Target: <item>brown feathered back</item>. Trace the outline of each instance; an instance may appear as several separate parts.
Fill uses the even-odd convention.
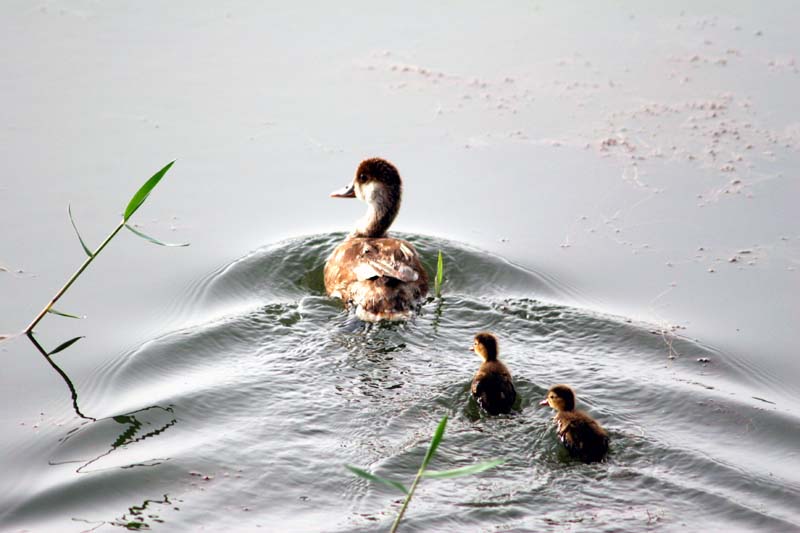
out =
[[[471,392],[480,406],[490,415],[509,414],[516,399],[516,391],[509,371],[503,363],[497,360],[483,362],[473,378]]]
[[[419,255],[413,245],[405,240],[390,238],[369,238],[353,237],[346,240],[335,249],[325,265],[324,276],[326,290],[332,296],[341,298],[348,307],[353,306],[361,319],[370,321],[407,319],[428,292],[428,276],[419,259]]]
[[[559,437],[567,450],[574,456],[585,462],[601,461],[607,453],[609,440],[606,431],[593,419],[587,414],[581,411],[573,410],[571,411],[561,411],[556,414],[555,420]]]

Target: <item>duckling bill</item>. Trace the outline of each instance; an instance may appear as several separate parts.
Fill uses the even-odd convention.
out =
[[[351,183],[330,195],[336,198],[357,198],[367,204],[367,212],[357,224],[356,228],[330,255],[324,268],[324,280],[327,293],[331,296],[342,299],[347,308],[354,308],[357,316],[363,320],[373,322],[384,320],[401,320],[409,318],[427,294],[428,288],[428,276],[413,245],[407,241],[385,235],[399,211],[402,193],[402,181],[396,167],[385,159],[373,158],[361,162]]]
[[[541,401],[539,405],[548,405],[556,411],[554,419],[559,439],[571,455],[585,462],[601,461],[607,455],[609,440],[606,431],[590,416],[586,413],[575,409],[575,393],[569,386],[561,384],[550,388],[545,399]]]
[[[509,370],[498,358],[498,342],[496,337],[490,333],[482,332],[475,336],[472,350],[484,360],[473,378],[471,389],[472,394],[482,409],[491,415],[509,414],[516,399],[516,393]]]

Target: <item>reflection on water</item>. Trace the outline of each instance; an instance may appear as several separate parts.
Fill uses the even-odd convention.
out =
[[[54,467],[64,465],[77,464],[74,473],[88,475],[103,470],[102,466],[98,470],[97,465],[117,451],[160,435],[177,423],[172,406],[162,407],[156,405],[101,419],[85,415],[80,409],[77,389],[69,376],[53,359],[53,355],[68,349],[81,337],[63,343],[57,348],[49,352],[39,343],[33,334],[27,334],[29,340],[67,385],[75,414],[86,422],[69,431],[59,440],[59,444],[48,464]],[[129,507],[127,513],[112,521],[91,521],[74,517],[71,521],[88,525],[83,531],[94,531],[105,525],[120,527],[130,530],[149,530],[153,524],[159,524],[165,522],[150,507],[154,505],[172,504],[166,493],[161,500],[147,499],[142,504]],[[125,470],[140,467],[155,467],[170,459],[165,457],[111,466],[105,468]],[[73,454],[85,456],[82,458],[72,458]],[[37,508],[35,502],[29,507]],[[105,447],[104,451],[98,450]]]
[[[159,435],[177,423],[172,407],[151,406],[137,411],[100,420],[94,419],[92,424],[86,424],[69,432],[60,442],[60,448],[56,453],[58,457],[69,456],[71,450],[76,448],[85,451],[86,442],[100,443],[99,435],[116,435],[115,439],[107,450],[89,459],[51,459],[49,464],[56,465],[75,463],[81,465],[74,471],[79,474],[93,471],[90,467],[112,454],[118,449],[134,444]],[[146,461],[128,464],[118,468],[131,468],[143,466],[156,466],[169,458],[153,458]],[[78,444],[72,443],[77,440],[84,441]]]
[[[437,251],[442,249],[448,266],[444,298],[429,300],[415,320],[397,324],[363,324],[322,293],[322,265],[341,233],[292,240],[264,248],[226,266],[195,289],[186,305],[202,310],[208,319],[152,340],[100,369],[82,393],[116,415],[91,418],[80,410],[75,386],[43,349],[39,349],[66,383],[81,424],[67,431],[51,454],[51,468],[71,467],[54,486],[34,493],[6,518],[12,524],[29,522],[46,502],[64,500],[88,479],[106,486],[138,487],[137,495],[151,491],[150,480],[158,477],[160,493],[183,497],[181,523],[186,531],[204,520],[206,507],[236,510],[214,516],[213,526],[220,529],[278,525],[289,531],[372,531],[384,529],[398,507],[394,496],[346,474],[341,465],[353,462],[398,479],[413,477],[433,428],[444,413],[452,419],[432,469],[454,468],[495,457],[508,459],[502,467],[478,476],[423,486],[409,513],[406,528],[411,531],[468,530],[487,528],[607,530],[655,528],[680,529],[684,516],[692,516],[692,527],[712,527],[792,529],[800,522],[794,503],[800,495],[800,478],[781,467],[800,436],[797,420],[752,397],[745,366],[708,347],[653,326],[559,304],[559,288],[536,274],[462,245],[433,238],[409,236],[432,271]],[[551,384],[566,381],[577,389],[579,404],[609,430],[613,442],[607,463],[585,465],[570,459],[553,433],[550,411],[536,405]],[[519,400],[510,416],[486,417],[469,395],[469,383],[480,362],[468,348],[475,331],[487,329],[499,335],[501,356],[514,374]],[[167,496],[133,507],[120,519],[104,518],[104,525],[156,528],[164,518],[150,508],[171,503]],[[120,507],[94,488],[101,509]],[[199,470],[208,485],[186,483]],[[170,531],[181,526],[169,520]]]
[[[164,522],[151,506],[170,505],[173,503],[166,493],[161,500],[157,500],[147,499],[141,505],[133,506],[128,509],[128,513],[124,514],[119,518],[110,523],[112,525],[122,527],[131,530],[145,530],[150,529],[150,524],[160,524]]]
[[[166,505],[172,505],[175,501],[169,499],[169,495],[165,494],[162,498],[157,500],[151,499],[147,499],[140,505],[135,505],[128,508],[128,512],[118,518],[108,522],[104,521],[91,521],[83,519],[73,518],[73,522],[92,527],[81,528],[81,533],[86,533],[97,530],[107,525],[121,528],[133,531],[140,531],[151,530],[153,526],[166,522],[157,514],[159,506]],[[175,511],[180,508],[174,507]]]
[[[78,402],[78,393],[72,381],[66,373],[53,360],[51,354],[46,351],[39,343],[33,334],[29,333],[27,336],[34,346],[40,353],[48,363],[58,374],[64,381],[68,388],[71,396],[73,409],[78,417],[87,420],[96,421],[96,418],[86,416],[81,411]]]
[[[108,450],[90,459],[50,460],[48,464],[55,465],[74,463],[81,463],[75,473],[84,473],[89,466],[114,452],[118,448],[154,437],[162,433],[177,423],[172,407],[151,406],[128,413],[114,416],[104,419],[99,419],[84,415],[79,407],[77,389],[68,375],[61,367],[54,362],[52,355],[63,350],[58,349],[48,352],[42,347],[33,334],[26,335],[35,347],[64,381],[70,392],[73,408],[77,416],[92,423],[82,425],[68,432],[60,441],[61,446],[67,446],[71,440],[80,438],[84,432],[94,431],[101,432],[97,427],[109,425],[111,422],[123,426],[122,431],[110,445]],[[127,468],[157,465],[162,459],[154,460],[147,463],[133,464],[122,467]],[[68,341],[58,347],[67,345],[67,349],[74,342]],[[119,428],[111,432],[116,433]]]

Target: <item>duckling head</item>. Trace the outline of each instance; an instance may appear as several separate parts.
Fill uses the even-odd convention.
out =
[[[353,235],[360,237],[380,237],[384,235],[394,220],[399,210],[402,190],[402,183],[399,173],[393,164],[381,158],[371,158],[361,162],[351,183],[339,190],[332,192],[330,196],[337,198],[357,198],[366,203],[368,207],[366,215],[359,222]]]
[[[575,395],[573,390],[567,385],[560,384],[554,386],[549,389],[546,398],[540,402],[540,405],[548,405],[557,411],[572,411],[575,407]]]
[[[498,356],[498,342],[496,336],[487,332],[481,332],[475,336],[472,350],[485,361],[496,361]]]

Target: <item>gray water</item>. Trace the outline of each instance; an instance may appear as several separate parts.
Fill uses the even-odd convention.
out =
[[[268,6],[255,3],[168,5],[13,1],[1,6],[0,150],[5,166],[0,186],[0,332],[20,331],[83,259],[65,212],[69,201],[85,239],[96,244],[115,223],[130,193],[160,166],[177,156],[178,162],[135,218],[140,228],[167,241],[192,243],[189,248],[164,250],[124,234],[116,239],[58,306],[88,317],[83,322],[48,316],[36,329],[43,351],[81,334],[84,338],[49,361],[23,336],[0,343],[0,466],[0,531],[108,531],[123,527],[169,531],[385,531],[399,508],[399,495],[353,476],[341,466],[346,462],[409,482],[440,417],[451,418],[433,469],[447,469],[501,456],[507,463],[474,477],[423,482],[403,524],[407,531],[800,530],[800,403],[796,332],[800,229],[797,212],[800,137],[797,14],[792,2],[680,3],[645,10],[634,2],[602,2],[581,8],[522,2],[504,6],[449,4]],[[350,178],[360,158],[374,154],[393,160],[405,178],[404,204],[395,228],[418,247],[430,272],[442,249],[447,277],[442,300],[433,299],[408,324],[368,326],[347,315],[322,289],[323,260],[360,214],[361,204],[326,197]],[[611,455],[606,463],[586,465],[569,460],[553,435],[549,411],[535,405],[549,386],[559,381],[575,386],[580,402],[612,435]],[[521,399],[513,416],[486,418],[467,392],[478,361],[468,349],[475,331],[496,332]]]

